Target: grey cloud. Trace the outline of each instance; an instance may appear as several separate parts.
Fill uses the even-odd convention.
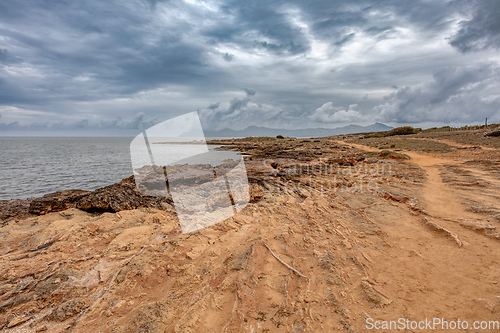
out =
[[[220,104],[220,102],[215,103],[211,104],[206,108],[210,110],[214,110],[218,108],[219,108]]]
[[[229,107],[223,114],[230,115],[234,115],[236,110],[237,111],[238,111],[247,105],[250,100],[250,98],[249,97],[241,99],[237,98],[235,98],[231,99]]]
[[[256,93],[256,91],[252,89],[245,88],[243,89],[247,95],[247,97],[254,96]]]
[[[246,93],[246,97],[242,98],[232,98],[229,102],[229,106],[226,108],[219,108],[220,103],[214,104],[210,104],[209,107],[203,109],[199,111],[200,118],[205,129],[213,130],[214,129],[220,129],[223,127],[221,125],[230,121],[238,120],[242,118],[242,110],[247,106],[251,99],[251,97],[255,95],[255,91],[248,89],[243,89]]]
[[[89,120],[87,119],[83,119],[85,120],[82,120],[76,124],[75,125],[76,127],[81,128],[88,128],[89,126]]]
[[[427,34],[434,34],[438,33],[452,24],[452,21],[449,16],[454,13],[455,9],[451,6],[449,1],[421,1],[409,3],[406,5],[401,5],[401,1],[395,0],[393,1],[385,1],[387,8],[391,8],[399,25],[404,26],[408,24]]]
[[[149,117],[143,111],[130,118],[126,119],[118,118],[110,120],[96,120],[82,119],[74,121],[61,121],[53,123],[47,121],[45,122],[34,122],[27,124],[21,124],[17,121],[8,123],[0,123],[0,129],[7,132],[17,130],[23,130],[27,131],[32,130],[45,131],[55,133],[62,130],[66,131],[75,130],[83,130],[87,129],[92,130],[102,130],[106,131],[113,130],[140,130],[148,128],[156,124],[159,120],[155,117]]]
[[[320,107],[315,110],[310,116],[311,120],[320,123],[351,123],[360,121],[363,117],[357,109],[358,105],[357,104],[353,104],[346,108],[334,105],[333,102],[327,102]]]
[[[225,52],[227,53],[225,53],[222,55],[224,60],[229,61],[227,62],[231,62],[234,58],[235,56],[232,54]]]
[[[393,0],[347,2],[327,0],[308,2],[293,0],[282,2],[225,0],[221,2],[203,2],[144,0],[66,2],[25,0],[22,4],[6,1],[0,2],[0,110],[4,127],[28,128],[29,124],[39,128],[78,128],[83,131],[99,128],[137,129],[140,123],[150,123],[166,114],[172,116],[206,107],[200,111],[205,122],[213,128],[256,125],[307,127],[313,122],[345,120],[368,122],[377,118],[386,121],[418,121],[422,119],[456,119],[475,121],[495,108],[497,65],[481,63],[494,57],[498,42],[498,5],[488,1],[472,2],[424,1],[404,2]],[[3,111],[1,107],[32,111],[31,116],[16,117],[16,111]],[[473,14],[457,26],[456,11]],[[448,45],[445,40],[453,27],[458,31]],[[242,87],[246,95],[235,97],[234,90]],[[463,51],[477,50],[474,55],[455,52],[453,47]],[[143,117],[136,114],[138,110],[144,111]],[[477,113],[475,105],[483,108]],[[330,100],[332,104],[321,109]]]
[[[126,119],[118,118],[113,120],[107,121],[102,121],[97,124],[97,127],[101,128],[120,129],[140,129],[138,130],[146,129],[154,125],[158,122],[158,118],[149,116],[145,112],[140,112],[134,116],[130,119]]]
[[[183,38],[181,31],[191,30],[193,25],[187,22],[167,31],[154,31],[149,11],[132,2],[121,5],[91,1],[82,3],[72,3],[56,2],[44,3],[34,2],[22,8],[13,3],[3,3],[4,15],[0,14],[3,21],[11,22],[11,29],[3,29],[0,23],[0,34],[9,38],[13,47],[9,54],[18,55],[26,60],[26,65],[36,68],[44,77],[43,81],[28,77],[23,78],[22,86],[26,90],[10,96],[13,101],[19,99],[18,103],[22,103],[23,96],[30,96],[23,102],[32,103],[40,99],[96,100],[123,95],[154,88],[161,84],[194,81],[203,77],[204,60],[202,58],[203,48]],[[19,83],[16,78],[3,73],[3,79],[6,85],[14,86]],[[91,73],[91,79],[85,82],[75,82],[74,79]],[[44,36],[39,35],[39,26],[50,32]],[[147,38],[157,38],[157,43],[146,43]],[[66,34],[59,34],[59,30],[65,30]],[[2,61],[5,57],[6,52],[2,52]],[[44,97],[37,96],[40,91]],[[8,19],[6,13],[11,15]]]
[[[340,40],[335,42],[334,45],[338,47],[342,47],[343,45],[348,43],[350,41],[355,37],[355,33],[351,33],[345,36]]]
[[[393,31],[394,29],[394,27],[390,26],[372,26],[368,28],[363,31],[373,36],[379,35],[385,33],[389,31]]]
[[[236,97],[231,99],[227,108],[221,108],[220,103],[210,104],[207,108],[200,110],[200,117],[205,128],[210,130],[215,129],[221,129],[221,124],[238,122],[246,118],[245,112],[247,113],[245,109],[250,101],[256,94],[255,90],[247,88],[241,89],[246,93],[246,97],[240,98]]]
[[[13,130],[21,128],[21,125],[16,121],[17,122],[5,123],[0,123],[0,130],[5,131]]]
[[[454,10],[444,1],[418,2],[404,3],[400,1],[366,1],[348,2],[324,0],[317,2],[315,6],[311,6],[307,3],[303,3],[302,7],[309,19],[313,24],[315,34],[323,38],[332,40],[334,44],[340,41],[343,37],[353,32],[352,29],[360,29],[372,35],[394,32],[396,27],[410,25],[414,29],[426,32],[435,33],[450,23],[449,16]]]
[[[362,26],[368,23],[362,9],[362,6],[355,9],[347,8],[346,4],[342,4],[338,3],[334,5],[329,5],[324,3],[321,7],[310,12],[306,10],[305,13],[308,13],[308,20],[312,22],[312,25],[315,35],[319,36],[325,39],[332,40],[334,43],[343,37],[343,35],[350,33],[352,28]]]
[[[228,104],[220,105],[217,102],[217,108],[210,107],[214,104],[212,104],[208,107],[198,110],[204,130],[217,130],[225,128],[242,129],[252,125],[262,126],[266,126],[274,128],[303,128],[305,123],[311,122],[315,122],[324,126],[325,122],[317,116],[311,116],[307,110],[300,104],[281,103],[277,101],[273,103],[259,103],[253,95],[248,95],[245,97],[238,97],[230,99]],[[335,120],[329,121],[332,123],[336,122],[343,113],[338,113]],[[350,110],[354,111],[356,105],[351,105]],[[352,116],[352,111],[347,115]],[[313,105],[316,109],[319,105]],[[344,116],[341,120],[345,120]]]
[[[12,56],[9,53],[7,49],[0,49],[0,64],[7,65],[11,64],[16,63],[22,62],[22,59],[18,57]]]
[[[305,45],[300,44],[296,44],[296,43],[292,41],[288,41],[278,44],[265,41],[257,41],[257,40],[253,42],[255,46],[261,48],[268,50],[277,54],[290,54],[294,55],[304,53],[310,49],[310,47]]]
[[[497,92],[500,91],[500,67],[495,62],[473,66],[463,67],[452,67],[444,69],[434,75],[433,79],[419,85],[401,87],[396,91],[384,97],[384,103],[375,108],[381,120],[399,123],[438,122],[463,122],[468,123],[489,117],[498,118],[500,114],[500,97]]]
[[[491,48],[496,49],[500,48],[500,2],[488,0],[464,1],[459,0],[454,3],[461,11],[465,15],[469,16],[469,18],[460,22],[460,30],[450,39],[450,44],[462,52],[477,51]]]
[[[225,15],[223,23],[205,31],[203,33],[210,38],[213,43],[225,43],[230,42],[248,48],[254,47],[267,50],[280,55],[294,55],[306,52],[310,49],[309,41],[302,30],[291,23],[286,13],[280,10],[287,5],[284,3],[271,3],[264,1],[251,1],[243,3],[237,0],[226,2],[222,7],[225,11]]]

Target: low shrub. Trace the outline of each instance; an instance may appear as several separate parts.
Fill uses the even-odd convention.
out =
[[[385,135],[388,136],[403,135],[418,134],[421,129],[410,127],[412,126],[405,126],[403,127],[398,127],[391,130],[387,131]]]
[[[375,133],[370,133],[366,134],[363,138],[378,138],[386,136],[384,132],[373,132]]]

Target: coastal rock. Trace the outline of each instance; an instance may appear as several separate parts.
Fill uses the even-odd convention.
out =
[[[97,189],[86,196],[81,198],[76,204],[76,208],[89,212],[115,212],[134,209],[142,207],[149,207],[161,209],[172,202],[170,197],[154,196],[147,196],[143,195],[137,190],[134,179],[134,175],[125,179],[120,182],[112,185]]]
[[[16,218],[24,218],[29,216],[28,210],[31,202],[34,199],[28,199],[24,200],[18,199],[14,199],[10,200],[0,200],[0,226],[5,222],[11,219]]]
[[[134,209],[142,207],[157,208],[163,210],[169,210],[172,206],[172,202],[171,197],[167,196],[162,192],[155,196],[142,195],[137,189],[135,184],[134,175],[115,184],[97,189],[95,191],[73,190],[66,190],[53,193],[47,194],[39,198],[30,198],[25,200],[17,199],[0,201],[0,226],[13,219],[18,218],[22,219],[34,215],[43,215],[53,212],[62,211],[71,208],[77,208],[91,213],[115,212]]]
[[[67,301],[62,304],[56,308],[48,315],[47,319],[54,321],[57,321],[61,322],[80,313],[80,312],[86,308],[85,302],[81,299],[74,299]]]
[[[51,212],[61,211],[70,208],[74,208],[79,200],[84,197],[90,194],[90,191],[76,190],[66,190],[48,194],[40,198],[36,198],[32,200],[29,206],[29,213],[37,215],[42,215]]]

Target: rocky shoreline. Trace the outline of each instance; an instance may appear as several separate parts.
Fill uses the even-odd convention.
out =
[[[90,191],[75,189],[69,189],[47,194],[40,197],[22,199],[0,200],[0,226],[14,219],[22,219],[32,216],[42,215],[52,212],[58,212],[71,208],[75,208],[90,213],[118,212],[124,210],[143,208],[153,208],[167,210],[172,210],[172,199],[168,196],[150,196],[142,194],[137,190],[134,176],[130,176],[117,183]],[[231,150],[237,150],[248,156],[247,161],[254,167],[249,169],[249,181],[258,181],[267,176],[284,176],[289,175],[291,169],[297,167],[297,163],[307,163],[321,156],[330,154],[340,147],[340,152],[345,152],[350,147],[328,142],[321,146],[316,146],[311,149],[304,143],[312,140],[293,140],[299,143],[270,146],[260,138],[254,142],[242,140],[214,140],[208,143],[222,146],[218,149]],[[374,163],[381,159],[401,159],[408,158],[400,154],[384,150],[376,157],[361,153],[352,155],[341,154],[335,158],[329,157],[326,163],[330,165],[351,166],[366,159],[368,163]],[[266,160],[273,159],[272,163]],[[268,141],[273,139],[267,137]]]
[[[466,149],[451,146],[444,152],[433,152],[384,150],[393,143],[384,139],[384,148],[362,146],[336,138],[301,139],[289,138],[248,138],[213,142],[244,152],[250,192],[250,203],[238,214],[212,226],[182,235],[177,216],[169,197],[145,196],[138,192],[132,177],[91,192],[76,190],[63,191],[28,200],[13,200],[1,202],[0,243],[0,330],[8,332],[110,332],[272,332],[365,331],[368,318],[378,320],[444,318],[448,320],[497,320],[500,312],[500,265],[500,209],[498,205],[500,152],[489,148]],[[427,145],[422,139],[411,144]]]
[[[91,191],[77,190],[65,190],[52,193],[37,198],[4,200],[0,200],[0,225],[4,224],[14,219],[23,219],[31,216],[44,215],[49,213],[62,211],[70,208],[74,208],[91,213],[118,212],[124,210],[128,210],[148,207],[152,208],[165,209],[171,208],[171,198],[147,196],[143,195],[137,191],[133,175],[131,177],[124,179],[120,182]]]

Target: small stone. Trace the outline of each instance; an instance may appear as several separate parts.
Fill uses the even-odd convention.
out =
[[[31,316],[23,314],[18,316],[17,316],[10,320],[7,325],[7,328],[11,328],[24,323],[32,318],[32,316]]]
[[[299,189],[298,187],[297,192],[299,195],[299,196],[303,198],[307,198],[310,194],[307,190],[300,188]]]
[[[75,300],[70,300],[62,304],[51,312],[51,313],[48,317],[49,320],[57,321],[61,322],[77,314],[86,307],[84,301],[80,299],[73,299]]]

